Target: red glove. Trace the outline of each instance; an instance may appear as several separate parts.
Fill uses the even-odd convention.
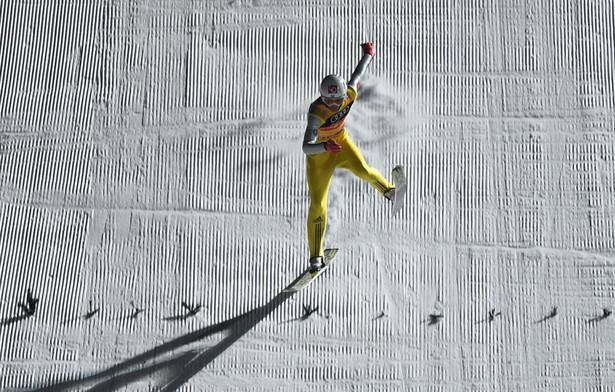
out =
[[[337,154],[341,152],[342,148],[333,138],[325,143],[325,150],[332,154]]]
[[[364,54],[368,54],[372,56],[376,55],[375,54],[374,44],[370,42],[368,42],[361,44],[361,45]]]

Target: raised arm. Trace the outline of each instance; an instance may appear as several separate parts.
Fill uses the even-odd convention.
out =
[[[361,45],[363,50],[363,55],[361,59],[355,69],[348,83],[348,85],[353,87],[356,91],[359,83],[359,80],[362,76],[367,68],[373,57],[375,53],[374,47],[374,43],[365,43]]]
[[[308,155],[312,155],[327,152],[334,154],[341,152],[341,146],[333,139],[323,142],[318,142],[318,129],[322,126],[323,121],[315,112],[314,107],[310,107],[307,120],[307,124],[302,145],[303,152]],[[374,43],[365,43],[361,45],[363,50],[363,55],[353,73],[347,86],[351,88],[356,92],[359,84],[359,79],[361,78],[374,55]],[[344,85],[343,91],[346,92],[346,84],[342,81]]]

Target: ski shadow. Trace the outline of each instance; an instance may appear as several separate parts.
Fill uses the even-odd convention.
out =
[[[13,324],[18,323],[31,317],[33,317],[36,311],[36,304],[38,301],[36,299],[34,303],[30,298],[30,291],[28,291],[29,295],[29,299],[28,304],[18,303],[18,307],[22,310],[22,314],[0,320],[0,326],[4,327],[9,326]]]
[[[22,321],[30,317],[32,317],[28,315],[18,315],[20,316],[16,316],[8,318],[2,319],[0,322],[0,326],[5,327]]]
[[[203,328],[170,341],[96,374],[78,379],[63,381],[34,390],[37,391],[70,391],[86,389],[90,391],[112,391],[124,388],[128,385],[146,378],[156,377],[156,391],[175,391],[220,355],[238,340],[292,296],[293,292],[281,292],[269,302],[263,306],[223,322]],[[177,352],[189,345],[217,333],[226,333],[225,337],[215,345],[206,349]]]

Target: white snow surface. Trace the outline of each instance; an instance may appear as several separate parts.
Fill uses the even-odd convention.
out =
[[[5,1],[0,8],[0,390],[245,391],[615,391],[615,290],[615,55],[614,6],[611,0],[443,0],[101,1]],[[371,165],[387,176],[396,163],[407,166],[408,188],[405,210],[391,218],[391,205],[367,184],[344,171],[336,171],[329,197],[329,225],[325,245],[342,249],[328,271],[301,293],[280,293],[308,264],[306,221],[309,199],[301,144],[309,103],[317,97],[319,80],[330,72],[349,76],[361,55],[360,42],[374,41],[377,53],[361,84],[361,95],[348,118],[347,129]],[[25,314],[28,288],[39,301],[33,316]]]

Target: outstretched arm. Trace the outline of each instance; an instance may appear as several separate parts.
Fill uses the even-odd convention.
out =
[[[375,53],[374,47],[374,43],[365,43],[361,45],[363,50],[363,55],[361,59],[355,69],[348,83],[348,85],[353,87],[356,91],[359,83],[359,80],[362,76],[367,68],[373,57]]]

